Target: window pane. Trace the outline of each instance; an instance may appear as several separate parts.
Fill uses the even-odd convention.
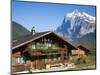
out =
[[[12,58],[12,65],[16,65],[16,59],[14,58]]]

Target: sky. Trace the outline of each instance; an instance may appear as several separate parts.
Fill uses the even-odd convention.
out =
[[[54,31],[57,27],[61,25],[64,18],[64,15],[68,13],[72,12],[77,9],[78,10],[81,12],[85,12],[89,14],[89,15],[96,16],[96,7],[94,6],[79,5],[67,4],[62,4],[46,3],[30,2],[22,2],[16,1],[14,0],[12,3],[12,21],[14,21],[22,25],[29,30],[32,30],[30,29],[34,26],[37,32],[50,31]]]

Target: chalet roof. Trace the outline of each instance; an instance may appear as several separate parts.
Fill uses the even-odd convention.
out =
[[[90,53],[90,50],[81,45],[80,45],[76,48],[79,48],[83,50],[87,53]]]
[[[83,50],[88,50],[88,49],[84,47],[81,45],[80,45],[76,48],[79,48]]]
[[[70,44],[65,40],[61,37],[56,34],[55,32],[48,31],[46,32],[40,32],[36,33],[33,35],[30,34],[22,36],[23,37],[19,37],[13,40],[12,41],[12,49],[14,49],[22,46],[33,41],[42,37],[48,35],[52,33],[54,34],[61,39],[67,43],[71,46],[73,47],[71,48],[76,48]]]

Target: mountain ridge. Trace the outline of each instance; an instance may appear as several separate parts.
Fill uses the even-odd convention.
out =
[[[94,16],[92,16],[88,14],[85,12],[80,12],[77,10],[72,11],[74,12],[67,13],[65,14],[62,24],[59,26],[58,27],[55,31],[57,33],[61,36],[62,36],[67,40],[74,45],[81,45],[79,44],[86,46],[84,47],[90,46],[89,49],[93,49],[91,50],[95,49],[95,44],[96,40],[95,42],[96,38],[96,28],[95,30],[96,25],[95,21],[96,21]],[[94,45],[91,44],[92,42],[93,44]]]
[[[25,35],[30,34],[30,31],[28,30],[20,24],[14,21],[12,21],[12,31],[11,29],[12,33],[12,39],[16,39],[18,37]]]
[[[95,31],[95,17],[92,16],[84,12],[80,12],[77,10],[72,11],[74,12],[68,13],[66,14],[63,20],[62,25],[57,28],[56,31],[56,32],[60,33],[65,36],[72,38],[72,37],[76,38],[80,37],[79,38],[89,33],[91,33]]]

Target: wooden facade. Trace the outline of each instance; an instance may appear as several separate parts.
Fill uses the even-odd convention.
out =
[[[22,65],[27,66],[33,69],[42,69],[46,68],[47,65],[52,65],[60,63],[64,64],[69,62],[69,58],[71,47],[70,49],[70,45],[61,39],[57,37],[59,36],[57,36],[53,34],[49,34],[51,35],[47,35],[35,40],[28,43],[24,45],[17,48],[13,49],[12,54],[12,66],[18,65]]]

